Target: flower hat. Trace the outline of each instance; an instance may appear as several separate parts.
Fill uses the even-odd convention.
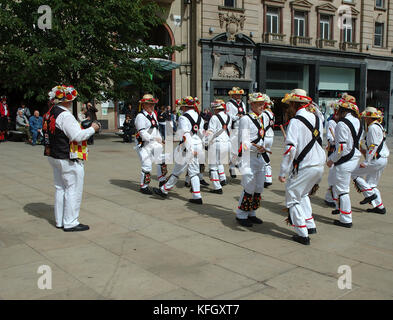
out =
[[[140,103],[157,104],[159,100],[154,98],[153,95],[149,94],[145,94],[139,102]]]
[[[49,93],[48,92],[49,100],[55,102],[53,103],[68,102],[72,101],[77,97],[78,93],[73,86],[59,85],[54,87],[53,87]]]
[[[307,96],[307,92],[305,90],[301,89],[293,89],[289,94],[288,92],[282,100],[283,103],[290,104],[288,103],[292,101],[295,102],[300,102],[311,103],[312,99],[311,98]]]
[[[214,100],[211,104],[211,107],[215,109],[221,109],[225,110],[226,109],[226,105],[224,101],[225,100],[218,99]]]
[[[362,118],[376,118],[378,119],[382,117],[382,112],[378,110],[374,107],[371,107],[369,106],[360,114]]]
[[[338,102],[338,106],[344,108],[349,109],[355,111],[358,116],[359,116],[359,109],[357,105],[356,104],[356,98],[350,95],[346,94],[342,96],[342,97]]]
[[[249,98],[248,103],[259,102],[263,102],[267,103],[271,102],[269,97],[265,94],[263,94],[259,92],[257,92],[249,94]]]
[[[231,89],[228,93],[228,95],[244,95],[244,90],[239,87],[233,87],[232,90]]]

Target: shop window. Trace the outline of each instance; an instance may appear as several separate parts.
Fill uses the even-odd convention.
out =
[[[266,17],[266,32],[268,33],[277,34],[280,32],[279,27],[279,19],[280,17],[278,8],[273,8],[269,7],[267,8]]]
[[[379,47],[383,47],[383,37],[384,25],[385,24],[376,22],[375,25],[374,45],[374,46]]]
[[[227,7],[236,8],[236,0],[224,0],[224,6]]]

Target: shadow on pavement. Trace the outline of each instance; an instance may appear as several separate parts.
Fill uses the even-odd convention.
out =
[[[30,203],[25,205],[23,209],[26,212],[30,215],[34,216],[38,218],[46,220],[50,225],[56,226],[54,214],[54,206],[39,202],[40,203]]]

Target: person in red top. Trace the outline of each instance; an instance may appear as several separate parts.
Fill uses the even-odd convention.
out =
[[[6,96],[2,96],[1,98],[0,105],[0,142],[4,142],[6,138],[8,129],[9,117],[9,109],[7,103],[7,98]]]

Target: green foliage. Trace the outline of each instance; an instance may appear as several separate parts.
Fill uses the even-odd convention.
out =
[[[6,90],[19,90],[25,94],[25,98],[32,98],[38,101],[46,101],[48,91],[57,84],[72,84],[78,91],[82,99],[127,99],[129,92],[117,84],[125,80],[137,85],[143,90],[153,92],[157,89],[146,70],[154,72],[156,66],[148,59],[151,57],[166,58],[181,47],[150,48],[143,39],[148,38],[150,29],[162,23],[162,10],[155,2],[139,0],[24,0],[20,1],[10,0],[0,0],[0,87]],[[52,29],[44,30],[37,27],[37,23],[42,14],[37,11],[42,4],[49,5],[52,11]],[[143,58],[143,65],[132,60],[136,58]]]

